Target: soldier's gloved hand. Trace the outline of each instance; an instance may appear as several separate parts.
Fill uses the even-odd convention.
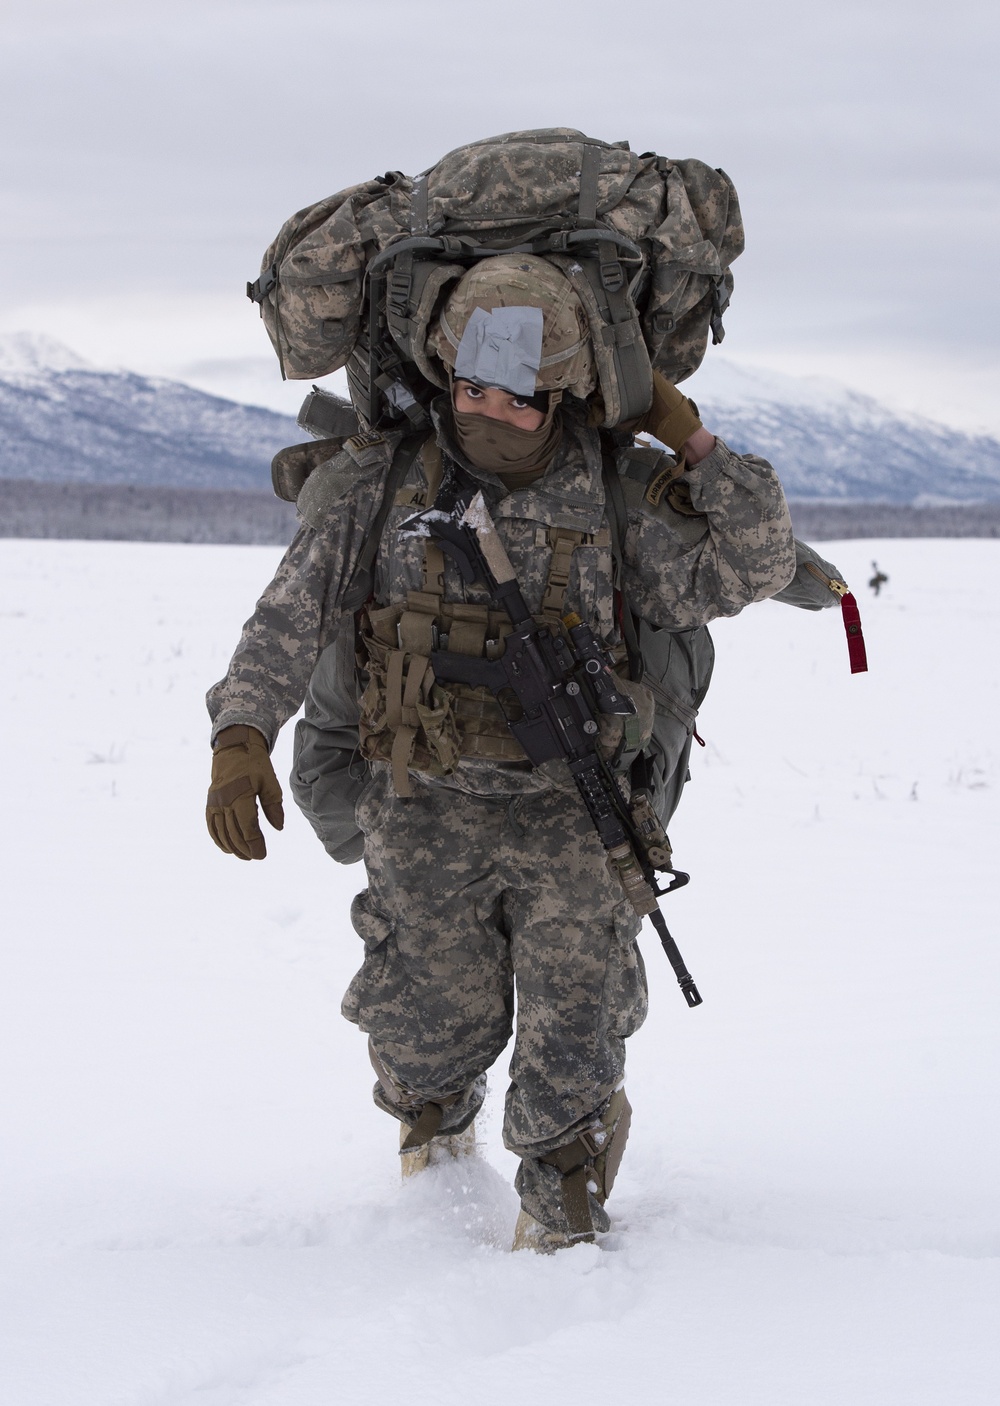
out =
[[[211,786],[207,800],[206,819],[212,839],[224,851],[245,860],[262,859],[266,856],[266,846],[259,824],[257,802],[259,798],[266,818],[275,829],[282,830],[284,821],[281,788],[270,761],[266,740],[258,730],[246,725],[234,725],[220,731],[214,742]]]
[[[650,410],[643,418],[639,426],[640,430],[650,433],[662,443],[679,453],[694,433],[703,427],[694,404],[660,373],[653,370],[653,398]]]

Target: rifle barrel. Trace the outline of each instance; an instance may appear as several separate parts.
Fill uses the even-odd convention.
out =
[[[679,950],[667,926],[660,909],[657,907],[648,914],[660,940],[662,946],[676,976],[683,995],[689,1007],[694,1008],[701,1004],[703,999],[698,991],[694,981],[687,969]]]

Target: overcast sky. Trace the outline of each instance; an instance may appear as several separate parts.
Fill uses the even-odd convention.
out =
[[[459,143],[519,127],[565,125],[672,156],[695,156],[726,169],[740,190],[748,249],[738,263],[725,355],[795,373],[820,372],[939,418],[1000,431],[1000,338],[997,65],[1000,6],[972,1],[870,0],[866,3],[648,3],[435,0],[275,3],[271,0],[31,0],[3,1],[0,103],[3,137],[1,331],[45,330],[98,362],[164,372],[218,359],[271,358],[269,343],[242,291],[278,227],[290,212],[345,185],[393,168],[415,173]]]

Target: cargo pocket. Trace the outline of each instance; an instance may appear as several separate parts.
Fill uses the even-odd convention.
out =
[[[612,638],[616,628],[614,605],[613,562],[610,546],[584,544],[576,547],[573,553],[569,583],[566,598],[583,618],[587,618],[598,634],[605,640]]]
[[[352,979],[342,1002],[341,1011],[344,1018],[367,1030],[363,1022],[365,1007],[371,1004],[373,995],[379,987],[386,962],[388,942],[392,932],[392,923],[372,907],[369,890],[364,890],[354,898],[351,908],[351,922],[364,944],[364,958],[362,966]]]
[[[648,1009],[647,983],[643,958],[636,939],[641,925],[628,902],[616,906],[614,917],[614,934],[609,947],[603,997],[603,1022],[609,1036],[619,1039],[627,1038],[640,1028],[646,1017]]]

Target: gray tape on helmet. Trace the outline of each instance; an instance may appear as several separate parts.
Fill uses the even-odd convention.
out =
[[[505,306],[488,312],[481,308],[474,308],[457,349],[454,373],[455,378],[471,381],[481,386],[498,387],[517,397],[529,397],[535,393],[537,376],[541,365],[544,315],[541,308],[528,306]]]

